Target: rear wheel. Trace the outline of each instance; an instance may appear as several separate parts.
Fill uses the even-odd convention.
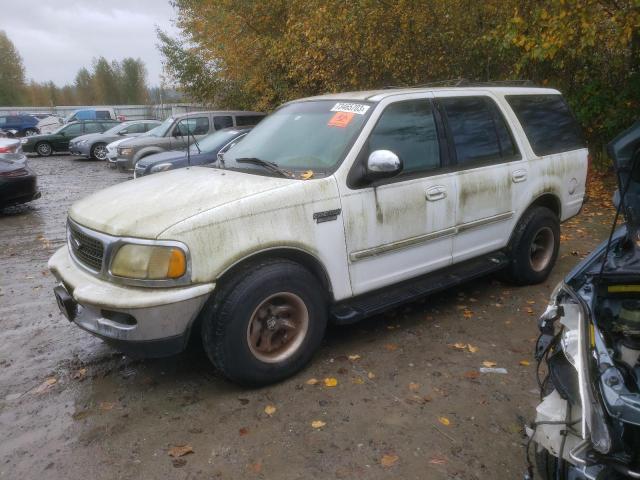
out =
[[[325,331],[327,320],[327,303],[322,286],[313,274],[300,265],[284,259],[264,261],[242,270],[226,281],[205,311],[202,328],[203,345],[208,357],[223,374],[235,382],[253,386],[270,384],[287,378],[305,366],[319,346]]]
[[[46,157],[51,155],[52,153],[52,149],[51,145],[47,142],[41,142],[37,144],[36,143],[35,149],[37,154],[40,156]]]
[[[106,159],[108,151],[105,143],[97,143],[91,148],[90,155],[91,157],[102,161]]]
[[[35,129],[33,128],[29,128],[25,130],[24,135],[28,137],[28,136],[32,136],[38,134],[38,131]]]
[[[506,272],[508,278],[511,282],[521,285],[536,284],[545,280],[555,264],[558,255],[560,234],[559,219],[552,211],[544,207],[533,207],[524,214],[514,231],[510,247],[510,262]]]

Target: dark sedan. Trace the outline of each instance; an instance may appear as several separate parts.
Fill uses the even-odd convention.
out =
[[[164,171],[186,167],[190,165],[204,165],[216,162],[219,154],[223,154],[236,144],[250,131],[252,127],[238,128],[234,127],[217,131],[191,146],[189,150],[190,158],[188,158],[186,152],[182,151],[171,151],[158,153],[148,156],[137,162],[134,172],[134,177],[136,178]]]
[[[118,121],[110,120],[101,120],[97,121],[80,121],[66,124],[49,134],[37,135],[22,138],[22,147],[25,152],[30,153],[36,153],[40,156],[49,156],[54,152],[64,152],[68,151],[70,141],[78,136],[91,133],[102,133],[119,123]]]
[[[28,202],[41,197],[37,187],[37,182],[35,173],[28,167],[26,156],[22,153],[19,140],[7,139],[0,139],[0,209],[14,205]]]

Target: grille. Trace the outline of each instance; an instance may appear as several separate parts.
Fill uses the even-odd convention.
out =
[[[70,248],[77,260],[94,270],[101,271],[104,252],[104,247],[102,242],[81,231],[69,222],[69,240]]]

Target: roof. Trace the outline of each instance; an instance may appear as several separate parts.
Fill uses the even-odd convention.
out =
[[[549,88],[535,87],[492,86],[435,87],[427,87],[417,87],[395,88],[361,91],[337,93],[328,94],[304,98],[299,100],[305,101],[312,100],[341,100],[378,102],[388,97],[396,95],[418,93],[440,92],[444,91],[457,92],[488,92],[497,93],[502,95],[509,94],[561,94],[558,90]]]
[[[187,112],[179,114],[173,116],[173,118],[180,118],[191,115],[204,114],[230,115],[258,115],[262,116],[267,115],[263,112],[245,111],[218,110],[210,111],[209,110],[203,111],[199,111],[195,110],[193,111]]]

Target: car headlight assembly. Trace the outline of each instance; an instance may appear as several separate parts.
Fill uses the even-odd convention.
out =
[[[159,163],[161,164],[154,165],[150,170],[151,173],[155,173],[165,171],[172,169],[173,165],[170,163]]]
[[[121,156],[129,156],[133,153],[133,149],[131,148],[119,148],[118,150],[118,154]]]
[[[187,274],[188,266],[187,254],[183,249],[177,246],[164,246],[127,243],[118,248],[110,266],[110,272],[112,276],[143,281],[147,280],[152,281],[164,280],[173,281],[180,279]]]

